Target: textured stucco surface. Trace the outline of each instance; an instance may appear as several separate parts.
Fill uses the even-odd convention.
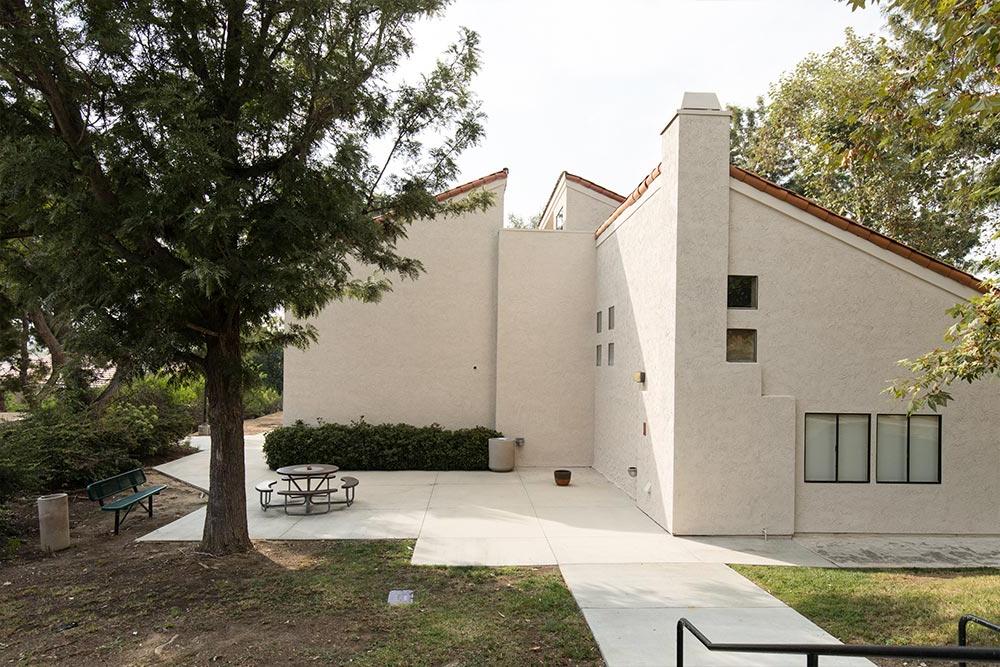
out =
[[[795,532],[969,533],[1000,533],[1000,511],[982,511],[982,507],[995,508],[1000,492],[1000,424],[987,416],[997,415],[996,383],[955,386],[955,401],[942,410],[942,484],[875,484],[875,414],[905,412],[905,406],[881,393],[889,379],[904,374],[896,360],[914,357],[941,343],[941,335],[951,322],[944,310],[974,292],[829,225],[782,207],[782,203],[732,182],[731,272],[758,275],[758,311],[730,311],[733,324],[758,329],[758,354],[765,392],[795,396]],[[859,412],[872,414],[870,465],[872,481],[866,484],[804,483],[803,435],[806,412]]]
[[[607,219],[617,206],[618,202],[578,183],[568,181],[563,173],[556,184],[551,200],[543,213],[539,229],[554,230],[556,214],[561,210],[565,213],[564,231],[583,231],[592,232]]]
[[[394,280],[394,289],[378,303],[336,302],[328,306],[312,322],[319,331],[319,341],[303,351],[288,348],[285,353],[285,422],[348,421],[364,416],[368,422],[402,422],[424,425],[436,422],[448,427],[491,426],[495,424],[497,276],[498,235],[503,223],[503,192],[507,181],[499,181],[487,189],[495,194],[495,204],[487,210],[457,217],[414,223],[399,251],[420,260],[427,271],[414,281]]]
[[[516,450],[518,466],[590,466],[593,459],[594,382],[591,324],[594,316],[595,251],[591,232],[508,230],[500,232],[499,249],[496,427],[510,437],[525,437],[525,445]]]

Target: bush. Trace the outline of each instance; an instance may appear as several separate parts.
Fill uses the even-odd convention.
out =
[[[160,427],[175,435],[179,439],[193,432],[201,422],[203,411],[204,383],[202,379],[175,380],[166,375],[150,374],[129,382],[114,398],[114,403],[118,405],[125,404],[136,406],[155,406]]]
[[[346,470],[486,470],[488,466],[488,438],[502,436],[498,431],[484,427],[453,430],[446,430],[436,424],[424,427],[418,427],[406,424],[389,424],[373,425],[362,421],[349,424],[327,424],[311,427],[299,422],[294,425],[273,430],[265,436],[264,454],[270,468],[310,462],[334,464]]]
[[[282,400],[281,396],[277,391],[270,387],[265,385],[258,385],[244,391],[243,401],[244,403],[244,419],[252,419],[273,413],[281,410]]]
[[[120,404],[112,406],[101,418],[88,412],[56,407],[37,410],[21,420],[0,425],[0,480],[5,486],[5,494],[48,491],[66,488],[80,488],[93,481],[140,466],[143,458],[160,454],[176,444],[179,438],[176,432],[162,426],[156,406],[139,406]]]

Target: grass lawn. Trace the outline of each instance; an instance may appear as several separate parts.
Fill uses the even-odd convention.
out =
[[[957,642],[957,621],[964,613],[972,613],[990,620],[1000,620],[1000,569],[869,570],[755,566],[732,566],[738,571],[845,643],[906,644],[953,644]],[[970,644],[1000,645],[1000,636],[977,626],[969,625]]]
[[[116,664],[347,664],[365,666],[400,665],[601,665],[597,646],[557,568],[455,568],[410,566],[413,541],[259,542],[255,553],[214,559],[197,553],[195,544],[136,544],[133,539],[182,512],[197,494],[170,479],[171,493],[158,502],[157,518],[130,518],[120,538],[110,537],[108,516],[86,501],[72,502],[74,547],[51,558],[32,551],[27,544],[15,558],[0,565],[0,656],[17,663]],[[390,608],[385,600],[390,589],[414,589],[414,605]]]

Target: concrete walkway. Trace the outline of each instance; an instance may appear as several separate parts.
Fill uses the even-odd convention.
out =
[[[590,468],[574,469],[571,487],[555,487],[550,469],[520,469],[511,473],[438,471],[348,472],[360,480],[355,504],[320,516],[287,516],[279,510],[261,511],[253,487],[258,480],[276,478],[263,461],[262,436],[246,436],[248,522],[252,539],[416,539],[412,562],[417,565],[558,565],[592,630],[607,663],[613,667],[670,666],[675,662],[675,628],[678,617],[687,617],[715,641],[835,643],[834,638],[724,564],[728,563],[812,566],[1000,566],[1000,538],[825,536],[766,540],[750,537],[683,538],[671,535],[641,512],[624,493]],[[803,665],[804,658],[756,655],[710,654],[690,635],[686,642],[688,665],[719,667],[734,665]],[[202,489],[208,489],[208,451],[203,451],[160,466],[156,470]],[[195,541],[201,538],[205,509],[201,509],[140,538],[149,541]],[[823,659],[823,665],[871,665],[868,661]],[[207,437],[193,443],[207,448]]]

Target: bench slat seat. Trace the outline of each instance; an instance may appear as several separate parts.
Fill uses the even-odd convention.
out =
[[[166,485],[156,485],[141,490],[137,493],[117,499],[101,507],[102,511],[114,511],[126,508],[151,495],[157,494],[164,489],[167,488]]]

